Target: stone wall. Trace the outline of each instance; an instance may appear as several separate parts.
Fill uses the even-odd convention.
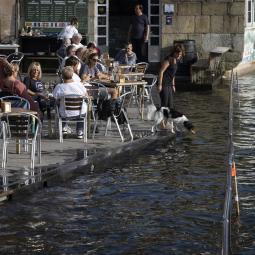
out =
[[[8,41],[15,38],[15,28],[16,24],[15,15],[15,0],[10,0],[6,1],[1,1],[0,16],[0,40]]]
[[[245,0],[209,0],[205,1],[187,0],[162,0],[162,4],[166,3],[170,3],[174,4],[174,13],[172,25],[165,25],[166,16],[162,14],[162,57],[167,54],[169,48],[175,40],[181,40],[186,39],[195,40],[198,52],[201,57],[207,57],[210,50],[218,46],[231,47],[233,51],[239,52],[243,52],[244,36],[244,29],[245,25],[244,21],[245,9]]]

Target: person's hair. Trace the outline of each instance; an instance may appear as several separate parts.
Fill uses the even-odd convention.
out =
[[[87,44],[87,48],[96,48],[96,44],[94,42],[90,42]]]
[[[81,55],[84,50],[84,47],[79,47],[76,51],[76,55],[77,57],[80,53]]]
[[[71,21],[70,19],[70,24],[73,25],[77,25],[78,23],[78,19],[76,17],[72,17]]]
[[[35,69],[35,68],[39,70],[38,80],[39,79],[41,79],[42,75],[42,71],[41,66],[39,62],[31,62],[31,64],[29,65],[27,73],[28,77],[32,78],[31,77],[31,74],[33,69]]]
[[[62,74],[61,72],[63,80],[73,79],[72,78],[74,72],[72,67],[70,66],[65,66],[62,70]]]
[[[124,44],[124,48],[126,48],[130,45],[134,46],[132,44],[132,42],[127,42],[125,43]]]
[[[69,55],[72,50],[76,48],[75,47],[74,45],[69,45],[66,49],[66,54]]]
[[[82,39],[82,35],[80,33],[76,33],[72,36],[72,40],[80,39],[81,40]]]
[[[142,12],[143,10],[143,5],[141,4],[136,4],[135,7],[138,7]]]
[[[171,56],[172,56],[173,58],[174,54],[179,53],[177,54],[182,53],[182,56],[184,54],[183,51],[182,47],[179,45],[175,45],[170,55]]]
[[[9,64],[7,61],[3,68],[3,74],[4,78],[7,78],[13,75],[14,72],[18,72],[19,70],[19,65],[17,63],[13,63]]]
[[[75,56],[70,56],[70,57],[66,59],[65,64],[65,66],[72,66],[72,67],[77,65],[79,63],[79,59]]]
[[[91,61],[94,57],[98,57],[98,54],[97,53],[93,53],[88,56],[88,61]]]
[[[64,37],[66,38],[63,38],[62,44],[66,46],[68,46],[72,43],[71,42],[70,38]]]

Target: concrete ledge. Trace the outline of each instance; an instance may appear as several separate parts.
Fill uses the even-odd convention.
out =
[[[238,76],[242,76],[250,73],[254,73],[255,71],[255,62],[250,62],[252,63],[241,63],[233,69],[234,73],[237,73]],[[230,79],[231,77],[231,73],[232,71],[230,70],[225,72],[224,79]]]

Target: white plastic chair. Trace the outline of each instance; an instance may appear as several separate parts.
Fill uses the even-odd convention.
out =
[[[65,111],[68,111],[72,116],[72,112],[76,112],[79,111],[79,114],[75,116],[69,117],[64,117],[60,115],[59,111],[59,107],[57,104],[56,109],[56,116],[58,120],[59,136],[60,143],[63,143],[63,132],[62,130],[63,126],[63,122],[70,123],[74,123],[83,122],[83,141],[87,143],[87,112],[83,114],[82,112],[83,108],[86,103],[86,99],[85,97],[73,94],[72,94],[64,96],[59,100],[61,101],[62,100]]]
[[[2,168],[5,169],[7,160],[8,152],[8,144],[14,141],[16,144],[23,140],[28,147],[29,143],[31,146],[31,169],[34,169],[35,159],[36,150],[37,150],[38,162],[41,163],[41,136],[42,126],[41,122],[39,118],[33,114],[24,112],[22,113],[4,113],[1,118],[2,122],[3,149]]]

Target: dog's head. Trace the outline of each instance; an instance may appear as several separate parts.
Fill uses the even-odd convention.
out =
[[[194,126],[191,121],[190,122],[184,114],[182,117],[178,117],[173,120],[174,124],[175,130],[180,133],[186,133],[187,131],[193,133],[193,134],[195,133]]]
[[[194,124],[193,126],[192,122],[188,121],[184,121],[183,124],[184,127],[193,134],[195,134],[196,133],[194,128]]]

